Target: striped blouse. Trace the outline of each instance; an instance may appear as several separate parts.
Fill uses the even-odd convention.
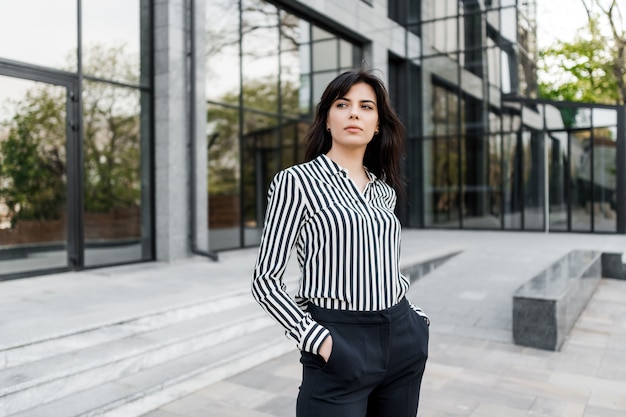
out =
[[[316,353],[329,331],[314,321],[306,311],[308,301],[323,308],[359,311],[372,311],[386,309],[398,303],[405,295],[409,286],[409,280],[401,274],[399,267],[401,226],[394,212],[396,201],[395,190],[368,171],[369,181],[363,192],[359,191],[345,170],[325,155],[321,155],[312,161],[291,167],[276,174],[269,188],[267,212],[253,278],[252,293],[261,306],[285,328],[288,335],[296,341],[300,350]],[[287,294],[283,276],[294,245],[301,273],[299,286],[294,300]],[[417,313],[426,317],[419,308],[412,306]]]

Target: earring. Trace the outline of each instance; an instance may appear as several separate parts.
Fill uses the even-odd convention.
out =
[[[376,136],[379,132],[379,129],[377,127],[374,133]]]
[[[327,126],[326,129],[329,133],[331,131],[330,126]]]

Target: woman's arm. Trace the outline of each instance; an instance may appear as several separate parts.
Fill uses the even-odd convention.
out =
[[[279,323],[284,327],[288,335],[296,341],[299,349],[305,351],[318,354],[321,344],[329,334],[328,330],[313,320],[309,314],[302,311],[287,293],[283,277],[289,258],[296,241],[306,213],[306,200],[302,189],[294,174],[287,171],[281,171],[273,179],[268,195],[268,204],[264,226],[255,267],[252,285],[252,293],[257,302]]]

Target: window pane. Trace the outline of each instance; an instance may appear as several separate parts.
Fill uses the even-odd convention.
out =
[[[309,67],[306,61],[302,60],[302,52],[307,53],[307,51],[300,51],[298,47],[299,41],[302,37],[301,33],[303,29],[299,19],[293,15],[281,11],[281,47],[280,62],[281,66],[280,79],[280,95],[283,114],[296,118],[303,114],[307,114],[309,107],[308,99],[309,95],[306,89],[301,87],[302,73],[309,73]],[[300,94],[305,94],[301,99]],[[301,103],[305,105],[301,109]]]
[[[510,230],[521,229],[521,211],[522,203],[521,199],[523,186],[521,143],[517,137],[517,133],[512,133],[504,136],[503,141],[503,172],[505,176],[504,181],[504,220],[505,228]]]
[[[267,189],[271,179],[278,170],[303,161],[303,141],[314,107],[328,83],[341,70],[340,65],[352,68],[363,53],[360,48],[285,11],[266,1],[246,0],[242,1],[243,27],[239,27],[239,3],[225,0],[214,0],[207,7],[207,102],[208,176],[210,247],[213,251],[258,244],[265,211]],[[243,108],[239,99],[239,76],[243,77]],[[243,50],[243,60],[239,66],[239,44]]]
[[[326,40],[335,38],[335,36],[328,32],[316,26],[312,26],[312,40],[315,41]]]
[[[339,68],[337,57],[338,59],[338,44],[337,40],[333,39],[332,40],[320,41],[313,43],[313,67],[314,71],[334,70]]]
[[[32,64],[75,72],[77,68],[76,58],[77,44],[76,0],[59,0],[55,1],[43,0],[15,1],[4,0],[0,4],[0,57]]]
[[[350,43],[341,39],[339,45],[340,50],[339,54],[340,64],[341,69],[351,69],[354,65],[354,46]]]
[[[242,168],[243,182],[242,196],[243,200],[244,245],[253,245],[259,243],[265,213],[267,194],[271,180],[276,172],[282,167],[280,163],[281,152],[280,143],[280,131],[277,118],[248,112],[244,112],[244,122],[245,130],[243,140],[244,151]]]
[[[206,96],[208,100],[235,104],[238,100],[239,92],[239,16],[238,3],[227,0],[213,0],[206,2],[206,20],[205,31],[207,35],[206,44]]]
[[[502,19],[501,28],[501,35],[509,41],[516,44],[517,38],[517,10],[514,6],[510,7],[501,9],[501,21]]]
[[[544,200],[543,155],[544,151],[539,133],[535,131],[523,131],[522,137],[524,156],[523,155],[524,170],[523,174],[524,178],[524,230],[544,230]]]
[[[278,85],[279,63],[278,55],[279,51],[279,15],[276,7],[268,3],[255,0],[248,0],[243,3],[243,26],[242,31],[244,99],[244,106],[274,113],[278,113]]]
[[[323,92],[328,84],[337,74],[334,72],[328,72],[324,73],[320,73],[314,74],[313,81],[313,97],[314,107],[318,103],[321,97]]]
[[[82,1],[82,50],[84,59],[93,65],[84,65],[83,70],[86,75],[123,82],[134,83],[139,83],[140,53],[140,5],[138,0],[109,0],[105,2],[91,1]]]
[[[0,272],[4,274],[67,266],[67,218],[65,210],[66,204],[66,88],[37,82],[0,76],[0,102],[4,103],[0,110]]]
[[[454,137],[438,137],[427,141],[425,148],[431,153],[426,157],[432,161],[431,171],[426,173],[426,186],[425,193],[429,195],[426,199],[430,204],[425,207],[426,213],[426,225],[459,228],[459,196],[458,170],[459,162],[458,139]]]
[[[240,192],[239,181],[240,177],[239,126],[239,112],[237,108],[233,108],[209,104],[208,109],[207,131],[208,149],[208,178],[210,249],[216,250],[239,247],[241,246],[240,237]]]
[[[599,231],[611,232],[615,233],[617,230],[616,213],[616,168],[617,146],[615,138],[608,135],[608,130],[597,129],[594,135],[593,142],[593,179],[589,185],[593,194],[594,226],[594,230]]]
[[[592,162],[590,146],[586,138],[590,138],[591,132],[587,130],[570,133],[571,161],[572,178],[576,181],[572,186],[572,231],[591,231],[591,210],[593,209],[592,196],[592,188],[591,177],[592,173],[591,166]]]
[[[106,83],[84,81],[83,94],[83,116],[84,191],[85,223],[84,232],[85,246],[85,262],[87,266],[135,261],[144,259],[141,246],[142,231],[141,226],[142,207],[141,192],[141,110],[139,89],[117,87]]]
[[[550,132],[548,139],[548,167],[549,171],[548,175],[549,187],[549,214],[550,230],[559,230],[564,231],[568,230],[568,215],[567,204],[569,191],[568,186],[569,177],[568,174],[568,163],[569,159],[566,132]]]

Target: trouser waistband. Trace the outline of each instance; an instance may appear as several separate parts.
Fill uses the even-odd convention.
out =
[[[390,321],[399,319],[405,316],[410,309],[409,304],[405,297],[392,307],[383,310],[369,311],[357,311],[345,310],[327,309],[317,306],[312,303],[308,303],[307,310],[315,320],[333,323],[368,324],[374,324],[389,323]]]

